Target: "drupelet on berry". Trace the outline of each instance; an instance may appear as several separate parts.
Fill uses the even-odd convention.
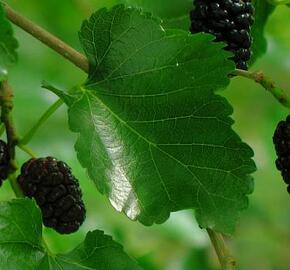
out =
[[[86,210],[82,198],[82,194],[77,179],[72,175],[70,167],[64,162],[51,157],[47,157],[43,158],[31,159],[22,165],[21,173],[18,177],[18,182],[22,189],[24,194],[29,197],[34,198],[41,210],[44,225],[52,228],[62,234],[68,234],[77,231],[85,219]]]
[[[194,4],[195,8],[190,12],[191,22],[191,27],[190,29],[191,33],[205,32],[212,34],[216,37],[215,41],[224,41],[227,45],[225,49],[232,52],[235,55],[231,58],[235,61],[237,68],[247,70],[248,68],[247,62],[251,56],[251,45],[252,41],[251,36],[251,27],[254,21],[254,9],[251,1],[247,0],[194,0]]]

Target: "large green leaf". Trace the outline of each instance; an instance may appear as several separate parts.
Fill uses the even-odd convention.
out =
[[[255,22],[252,28],[253,45],[252,46],[253,55],[251,59],[251,63],[253,63],[266,52],[267,48],[267,42],[265,36],[264,30],[269,17],[276,7],[272,5],[266,0],[254,0],[253,5],[254,3],[255,9]]]
[[[252,159],[253,152],[238,136],[231,128],[233,122],[229,117],[233,110],[225,99],[213,93],[217,90],[226,87],[229,82],[227,75],[234,67],[231,61],[226,60],[231,55],[222,49],[223,44],[213,43],[214,36],[204,34],[190,35],[186,32],[176,31],[165,32],[156,19],[135,9],[126,9],[122,6],[117,6],[110,11],[103,9],[95,13],[89,20],[84,22],[79,36],[90,63],[90,71],[88,80],[80,89],[70,96],[53,89],[69,105],[69,122],[71,130],[80,134],[75,147],[80,161],[84,166],[100,191],[107,195],[115,208],[126,213],[132,219],[137,219],[147,225],[164,222],[169,216],[170,212],[194,207],[200,225],[225,232],[231,232],[234,227],[239,211],[247,206],[247,194],[252,191],[252,179],[248,176],[256,169]]]
[[[42,244],[42,232],[41,213],[32,200],[28,199],[16,199],[9,202],[0,202],[0,269],[27,270],[81,270],[86,269],[95,270],[136,270],[140,269],[137,264],[124,253],[121,246],[112,240],[111,237],[105,235],[100,231],[94,231],[88,233],[84,242],[78,247],[69,253],[64,255],[55,255],[48,252]]]
[[[6,16],[2,5],[0,2],[0,81],[4,80],[7,78],[8,72],[8,68],[17,61],[17,57],[16,50],[18,46],[17,40],[14,37],[12,28],[9,22],[6,18]]]

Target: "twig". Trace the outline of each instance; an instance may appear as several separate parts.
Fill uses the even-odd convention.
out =
[[[6,130],[8,149],[10,157],[9,177],[9,181],[11,186],[17,197],[24,196],[18,184],[15,175],[16,170],[17,172],[17,166],[15,158],[15,148],[18,142],[18,138],[14,124],[13,119],[12,113],[13,105],[13,92],[11,87],[9,86],[8,81],[4,81],[0,83],[0,93],[1,115],[1,120],[4,124]]]
[[[18,26],[55,51],[67,59],[81,69],[87,73],[89,72],[89,64],[87,58],[64,42],[47,31],[15,11],[7,4],[3,3],[7,18],[16,25]]]
[[[1,121],[4,123],[6,131],[9,152],[11,160],[14,160],[15,156],[15,146],[17,145],[18,141],[18,137],[14,126],[12,113],[13,105],[13,92],[7,81],[3,81],[0,85],[0,93],[1,115]]]
[[[290,108],[290,98],[288,94],[282,89],[276,86],[275,82],[270,78],[266,77],[262,71],[251,72],[243,70],[237,69],[231,73],[231,75],[240,76],[250,79],[261,85],[264,89],[272,94],[276,100],[277,100],[284,106],[288,108]]]
[[[231,255],[226,245],[223,237],[221,234],[214,231],[210,229],[207,229],[207,231],[213,246],[214,246],[215,250],[223,270],[232,270],[236,269],[236,262],[235,258]]]

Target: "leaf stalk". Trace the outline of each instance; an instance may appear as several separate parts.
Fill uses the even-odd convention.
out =
[[[218,257],[218,258],[223,270],[232,270],[236,269],[236,262],[235,258],[231,255],[229,250],[226,245],[223,237],[222,234],[216,232],[210,229],[207,229],[208,234],[214,248]]]

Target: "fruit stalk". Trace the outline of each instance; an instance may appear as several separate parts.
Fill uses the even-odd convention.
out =
[[[19,146],[20,148],[23,147],[27,144],[28,144],[31,139],[37,131],[42,124],[59,108],[63,105],[63,101],[60,99],[59,99],[49,107],[40,118],[37,122],[23,137],[19,142]]]
[[[290,108],[290,100],[289,96],[286,92],[286,91],[281,88],[277,87],[275,83],[272,79],[267,77],[262,71],[249,72],[244,70],[236,69],[235,71],[231,72],[231,74],[229,75],[245,77],[246,78],[254,81],[262,86],[266,91],[270,92],[273,96],[279,103],[288,108]]]

